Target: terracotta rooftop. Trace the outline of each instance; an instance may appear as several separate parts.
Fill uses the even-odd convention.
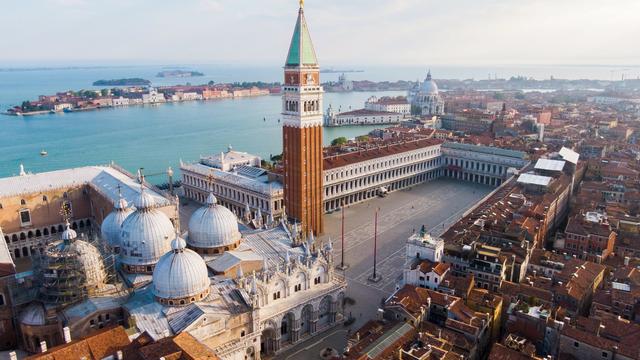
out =
[[[122,326],[115,327],[104,329],[86,338],[73,341],[69,343],[50,348],[47,352],[30,356],[26,359],[58,360],[62,360],[86,358],[88,360],[100,360],[110,356],[115,356],[117,351],[122,349],[131,343],[129,338]]]
[[[438,145],[443,143],[443,140],[433,139],[421,139],[419,140],[405,141],[403,142],[378,146],[368,149],[363,149],[347,153],[328,156],[324,157],[324,169],[326,170],[344,166],[360,162],[384,157],[432,146]]]

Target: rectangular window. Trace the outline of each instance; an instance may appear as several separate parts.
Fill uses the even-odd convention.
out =
[[[26,225],[31,225],[30,210],[26,209],[23,210],[21,210],[20,213],[21,225],[25,226]]]

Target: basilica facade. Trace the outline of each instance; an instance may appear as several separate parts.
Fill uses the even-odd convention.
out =
[[[444,115],[444,101],[439,93],[438,87],[435,81],[432,79],[431,72],[429,71],[426,78],[423,82],[416,82],[416,86],[408,92],[408,100],[411,104],[412,113],[416,115],[429,116],[435,116]]]

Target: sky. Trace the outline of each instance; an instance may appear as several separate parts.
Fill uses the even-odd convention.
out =
[[[432,64],[464,65],[537,64],[640,64],[640,19],[640,0],[306,0],[305,12],[321,65],[403,65]],[[16,65],[93,64],[140,64],[163,63],[264,65],[270,66],[284,62],[297,13],[298,0],[0,0],[0,64]]]

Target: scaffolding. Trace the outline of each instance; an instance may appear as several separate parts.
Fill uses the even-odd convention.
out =
[[[82,234],[78,240],[77,238],[56,241],[48,245],[45,250],[34,258],[34,285],[39,291],[39,298],[47,303],[65,306],[85,300],[89,297],[106,295],[114,292],[115,272],[115,257],[108,247],[95,236],[92,230],[88,235]]]

